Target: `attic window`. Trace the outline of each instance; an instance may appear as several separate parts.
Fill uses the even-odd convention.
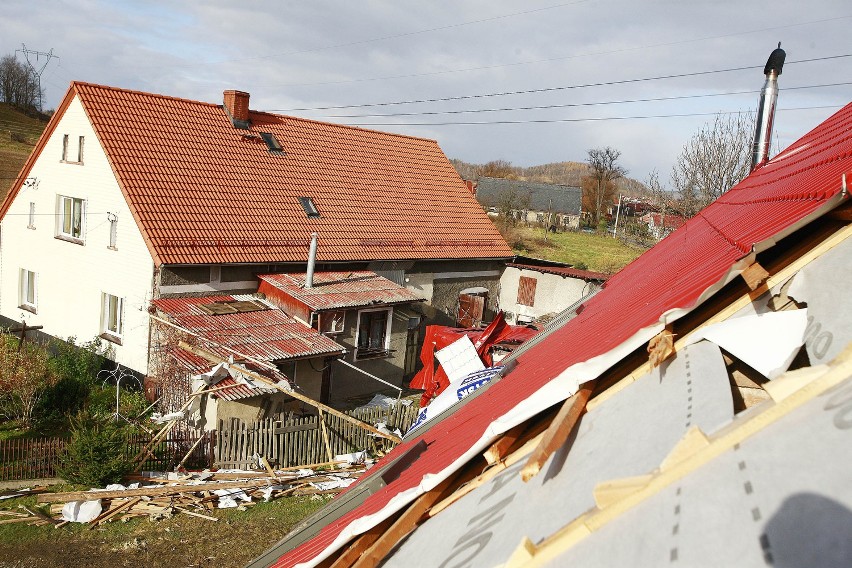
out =
[[[224,301],[222,302],[215,302],[208,304],[199,304],[198,307],[203,311],[211,315],[218,315],[238,313],[244,313],[257,311],[261,311],[269,309],[266,305],[255,301]]]
[[[317,218],[321,216],[313,201],[311,197],[299,197],[298,199],[306,214],[310,218]]]
[[[276,138],[272,133],[260,132],[260,135],[266,144],[270,152],[283,155],[284,152],[282,147]]]

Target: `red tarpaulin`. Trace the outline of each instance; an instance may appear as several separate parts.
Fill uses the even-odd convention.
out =
[[[500,343],[521,344],[536,334],[538,330],[525,326],[507,325],[502,310],[485,329],[470,329],[433,325],[427,326],[422,350],[420,356],[423,367],[411,381],[410,388],[425,389],[420,406],[425,406],[449,385],[449,380],[443,369],[439,366],[435,368],[435,352],[453,343],[464,335],[469,337],[486,367],[493,366],[491,347]]]

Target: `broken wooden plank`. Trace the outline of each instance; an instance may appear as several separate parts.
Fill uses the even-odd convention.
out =
[[[274,388],[296,399],[315,407],[341,419],[356,425],[380,437],[389,439],[396,443],[401,443],[403,439],[392,434],[384,432],[355,418],[308,397],[294,390],[283,387],[278,383],[256,373],[254,373],[243,367],[237,367],[240,373],[252,379],[256,380]],[[177,344],[180,348],[204,358],[214,363],[224,363],[226,360],[215,355],[181,341]]]
[[[385,520],[363,533],[352,541],[343,549],[335,560],[328,568],[350,568],[358,559],[387,529],[392,524],[394,517]]]
[[[174,494],[220,489],[235,489],[261,487],[269,485],[268,477],[263,479],[255,480],[194,484],[160,485],[114,491],[84,491],[44,494],[37,496],[37,502],[42,503],[81,501],[121,498],[140,496],[162,496]]]
[[[503,436],[495,442],[484,452],[483,456],[488,464],[492,465],[498,462],[508,455],[510,449],[520,438],[527,428],[527,423],[522,423],[503,434]]]
[[[195,512],[189,510],[179,506],[174,506],[175,509],[185,514],[196,517],[216,522],[219,520],[217,517],[210,516]]]
[[[593,490],[593,494],[596,504],[599,509],[603,509],[613,503],[622,499],[626,496],[639,490],[645,487],[653,477],[653,474],[645,474],[643,475],[606,481],[597,484]]]
[[[648,345],[647,350],[649,354],[649,364],[652,369],[658,366],[675,352],[673,339],[674,335],[670,328],[666,328],[657,335],[651,339]]]
[[[742,271],[741,275],[749,289],[753,291],[762,285],[768,278],[769,274],[758,262],[754,262]]]
[[[91,529],[113,518],[123,511],[132,507],[138,503],[142,499],[139,497],[131,498],[104,512],[89,523]]]
[[[367,550],[353,563],[353,568],[374,568],[379,565],[392,548],[405,536],[415,528],[424,518],[425,514],[444,494],[458,476],[458,472],[451,475],[434,488],[419,496]]]
[[[558,414],[551,423],[538,446],[534,451],[521,471],[522,480],[527,482],[539,472],[544,464],[553,453],[564,445],[577,423],[584,410],[594,388],[594,381],[589,381],[580,386],[579,390],[568,399],[564,403]]]

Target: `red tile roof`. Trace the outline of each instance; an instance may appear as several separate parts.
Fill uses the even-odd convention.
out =
[[[578,269],[570,267],[548,266],[542,266],[518,263],[507,263],[507,266],[523,269],[581,279],[589,281],[605,281],[610,277],[603,273]]]
[[[331,339],[295,320],[283,312],[274,308],[258,311],[212,315],[203,310],[198,306],[218,302],[250,299],[242,296],[212,296],[214,297],[157,299],[152,302],[170,321],[217,344],[231,349],[243,355],[264,361],[279,361],[339,354],[345,350]],[[213,346],[208,349],[225,358],[234,353]]]
[[[74,81],[59,110],[66,108],[70,97],[78,95],[157,264],[298,262],[306,259],[311,231],[319,234],[318,261],[484,258],[508,258],[511,250],[453,168],[435,141],[259,112],[249,112],[250,129],[235,128],[220,105],[83,83]],[[298,201],[299,196],[311,196],[321,216],[309,219]],[[269,152],[261,133],[274,134],[284,153]],[[23,171],[9,195],[13,199],[27,174]],[[55,127],[55,122],[45,131],[48,136]],[[9,203],[0,208],[0,215],[4,215]]]
[[[259,291],[268,295],[283,293],[306,305],[313,311],[352,308],[379,304],[388,305],[420,301],[420,299],[407,289],[371,271],[342,271],[338,272],[315,272],[312,288],[304,288],[306,273],[290,274],[267,274],[259,275],[260,283]]]
[[[604,289],[585,304],[579,315],[517,358],[517,366],[472,401],[418,438],[408,440],[386,456],[385,464],[423,439],[427,448],[412,465],[387,486],[368,496],[361,506],[323,528],[316,537],[282,556],[274,566],[283,567],[310,560],[323,551],[350,522],[383,509],[396,494],[417,487],[426,474],[435,474],[451,466],[482,438],[490,424],[568,369],[627,343],[640,330],[657,325],[675,310],[690,310],[700,303],[708,290],[721,283],[737,261],[748,255],[753,248],[760,251],[849,198],[841,189],[841,175],[852,176],[852,107],[851,103],[740,183],[684,225],[610,279]],[[372,479],[369,472],[348,490]]]
[[[647,223],[653,222],[654,226],[661,226],[663,223],[667,229],[677,229],[687,222],[687,218],[677,215],[667,215],[663,216],[661,213],[651,212],[652,213],[647,213],[641,217],[641,220]]]

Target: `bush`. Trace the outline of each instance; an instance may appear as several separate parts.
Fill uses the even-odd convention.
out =
[[[126,430],[116,423],[96,419],[91,414],[84,412],[77,415],[72,422],[71,439],[59,461],[57,473],[68,482],[96,487],[100,487],[121,481],[123,477],[133,470],[132,456],[128,456]]]
[[[71,337],[68,341],[54,340],[47,346],[51,356],[49,362],[52,371],[59,381],[46,390],[39,403],[36,414],[39,421],[43,422],[56,421],[78,412],[83,409],[91,393],[99,384],[98,373],[105,366],[107,351],[101,345],[100,340],[96,338],[79,346],[75,344],[75,338]]]

